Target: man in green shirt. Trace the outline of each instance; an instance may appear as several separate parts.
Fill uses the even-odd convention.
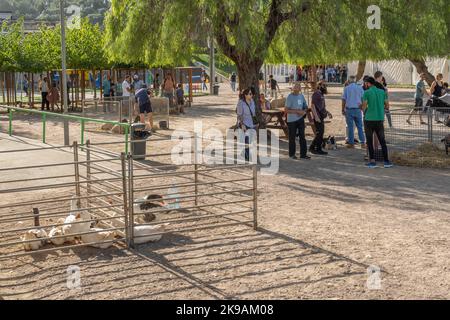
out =
[[[368,168],[376,168],[376,163],[374,153],[375,153],[373,143],[373,135],[376,134],[381,145],[384,159],[384,168],[390,168],[394,165],[389,160],[388,150],[387,148],[384,131],[384,124],[385,110],[389,110],[389,103],[387,95],[385,91],[377,88],[375,85],[376,80],[372,77],[367,78],[368,91],[367,89],[363,96],[363,103],[362,108],[364,112],[364,122],[365,130],[369,152],[369,162],[367,165]]]

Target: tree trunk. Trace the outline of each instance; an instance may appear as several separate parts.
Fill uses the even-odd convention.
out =
[[[428,68],[425,63],[425,60],[421,58],[422,59],[409,59],[414,66],[415,66],[418,73],[419,74],[425,73],[425,80],[430,87],[435,80],[435,78],[428,70]]]
[[[366,65],[366,60],[362,60],[358,62],[358,65],[356,77],[356,81],[360,81],[363,78]]]

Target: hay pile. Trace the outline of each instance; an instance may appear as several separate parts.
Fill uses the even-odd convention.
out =
[[[398,165],[405,166],[419,167],[426,168],[433,168],[450,169],[450,156],[447,156],[444,150],[437,145],[430,143],[426,143],[421,145],[416,149],[411,150],[406,152],[394,152],[391,157],[393,162]]]

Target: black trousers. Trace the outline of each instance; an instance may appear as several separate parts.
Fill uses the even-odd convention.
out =
[[[289,135],[289,156],[292,157],[296,155],[296,137],[298,136],[299,137],[300,147],[300,153],[301,157],[306,157],[307,153],[307,144],[305,134],[305,122],[304,118],[301,119],[294,122],[288,123]]]
[[[47,108],[45,109],[50,110],[50,104],[48,100],[47,101],[48,92],[42,92],[41,95],[42,99],[41,106],[41,110],[44,110],[45,105],[46,107]]]
[[[324,140],[325,126],[324,121],[320,122],[314,121],[315,125],[316,131],[315,137],[311,145],[310,149],[317,151],[321,151],[322,150],[323,138]]]
[[[385,138],[384,127],[384,121],[364,121],[365,131],[367,142],[369,153],[369,160],[375,160],[375,152],[373,142],[373,135],[376,134],[382,149],[384,161],[388,162],[389,160],[388,151]]]

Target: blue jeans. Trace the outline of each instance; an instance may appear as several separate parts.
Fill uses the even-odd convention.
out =
[[[353,144],[355,143],[354,138],[354,127],[355,123],[358,130],[358,134],[360,143],[364,144],[366,140],[365,137],[363,129],[363,122],[362,113],[360,109],[358,108],[353,108],[351,109],[346,109],[346,121],[348,129],[348,140],[349,144]]]

